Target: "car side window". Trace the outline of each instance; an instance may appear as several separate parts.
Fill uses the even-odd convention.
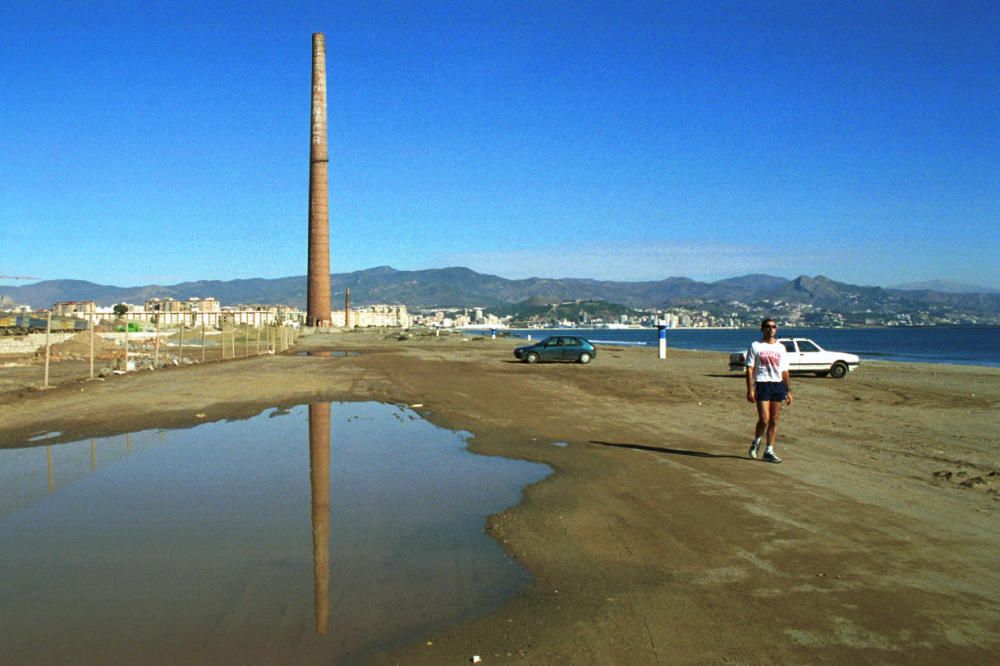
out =
[[[808,341],[798,341],[799,352],[818,352],[819,350],[817,346],[812,343]]]
[[[788,340],[790,341],[782,341],[783,345],[789,353],[796,353],[795,345],[794,341]]]
[[[579,341],[577,339],[573,338],[565,338],[564,341],[564,345],[569,346],[575,346],[579,345]]]

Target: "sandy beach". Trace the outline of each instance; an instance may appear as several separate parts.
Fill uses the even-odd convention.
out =
[[[479,654],[484,662],[628,664],[722,663],[992,663],[1000,643],[1000,436],[1000,368],[869,362],[843,380],[794,377],[795,404],[785,410],[777,437],[781,466],[750,460],[746,454],[754,421],[754,407],[745,402],[743,377],[728,372],[724,354],[672,350],[663,362],[652,349],[602,347],[593,364],[520,364],[510,354],[518,340],[440,336],[402,340],[373,333],[311,335],[286,354],[109,377],[106,381],[74,381],[46,391],[19,388],[0,371],[0,446],[18,446],[41,433],[59,431],[52,443],[145,429],[185,427],[272,407],[327,400],[376,400],[411,405],[437,425],[472,432],[472,451],[545,463],[556,473],[526,490],[522,503],[488,520],[487,531],[535,577],[532,585],[497,611],[377,658],[381,663],[460,664]],[[305,349],[352,350],[358,355],[329,357],[295,355]],[[65,377],[72,361],[53,373]]]

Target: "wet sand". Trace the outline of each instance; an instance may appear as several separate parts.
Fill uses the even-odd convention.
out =
[[[996,426],[1000,394],[1000,369],[867,362],[845,379],[793,378],[796,403],[784,412],[778,442],[781,466],[746,458],[754,417],[739,376],[727,373],[724,354],[675,351],[659,362],[654,350],[602,348],[594,363],[527,366],[513,361],[514,339],[419,338],[403,341],[371,334],[314,335],[286,354],[70,383],[48,391],[19,390],[0,393],[0,446],[19,445],[41,432],[61,431],[54,443],[155,427],[182,427],[275,406],[326,400],[377,400],[410,404],[438,425],[473,432],[472,450],[550,464],[557,473],[527,489],[523,503],[488,520],[488,531],[536,577],[529,589],[493,614],[447,630],[377,660],[386,663],[463,663],[476,654],[486,663],[519,660],[529,663],[990,663],[1000,645],[1000,575],[994,563],[1000,546],[1000,430]],[[360,351],[356,357],[297,357],[296,350],[325,349]]]

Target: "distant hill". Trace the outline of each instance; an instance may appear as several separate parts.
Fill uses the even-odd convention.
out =
[[[791,280],[767,275],[750,275],[706,283],[678,277],[656,281],[634,282],[538,278],[510,280],[460,267],[405,271],[383,266],[354,272],[331,275],[332,303],[337,308],[343,301],[345,288],[350,287],[353,305],[376,303],[403,303],[412,308],[466,306],[496,307],[529,301],[538,304],[575,300],[603,301],[638,308],[661,308],[676,305],[693,305],[709,301],[773,302],[800,303],[841,311],[905,312],[923,308],[950,308],[988,314],[1000,314],[1000,294],[891,289],[844,284],[822,276],[801,276]],[[166,298],[215,297],[225,305],[264,303],[279,303],[305,307],[306,276],[276,278],[187,282],[174,285],[152,285],[132,287],[105,286],[78,280],[56,280],[16,287],[0,287],[0,297],[37,308],[48,307],[60,300],[93,300],[106,307],[119,302],[140,303],[152,297]]]
[[[955,282],[944,280],[930,280],[931,281],[905,283],[893,286],[889,288],[900,290],[911,291],[935,291],[949,293],[1000,293],[1000,290],[982,286]]]

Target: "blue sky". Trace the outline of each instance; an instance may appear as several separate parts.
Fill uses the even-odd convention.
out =
[[[389,2],[8,2],[0,3],[0,274],[79,279],[123,286],[193,280],[303,275],[306,269],[311,32],[327,34],[332,273],[383,265],[412,270],[459,265],[510,278],[534,276],[642,280],[681,276],[710,280],[760,272],[789,277],[820,274],[856,284],[883,285],[940,278],[1000,288],[1000,38],[1000,3],[996,2]]]

